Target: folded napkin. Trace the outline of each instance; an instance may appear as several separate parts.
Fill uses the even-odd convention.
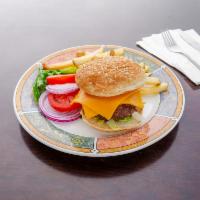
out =
[[[138,45],[146,50],[150,53],[156,56],[167,63],[181,72],[186,76],[194,83],[199,86],[200,82],[200,52],[194,45],[190,46],[191,45],[183,40],[183,35],[187,34],[186,35],[193,43],[197,44],[196,47],[200,47],[200,36],[192,29],[185,31],[180,30],[182,29],[178,29],[174,30],[170,30],[170,32],[173,38],[180,47],[184,49],[185,52],[198,64],[194,66],[194,62],[192,62],[183,55],[169,51],[165,45],[161,34],[154,34],[148,37],[141,38],[143,39],[142,40],[137,42],[137,46]]]

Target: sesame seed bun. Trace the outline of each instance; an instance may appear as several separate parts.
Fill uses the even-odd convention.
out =
[[[130,60],[124,57],[114,56],[106,56],[108,57],[98,58],[81,65],[76,74],[76,82],[80,88],[89,94],[96,96],[106,97],[119,95],[124,93],[130,91],[134,90],[140,87],[144,84],[145,74],[144,70],[137,64]]]

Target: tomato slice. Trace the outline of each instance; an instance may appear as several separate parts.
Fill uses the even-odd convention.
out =
[[[47,84],[51,85],[56,84],[60,84],[71,83],[75,83],[75,74],[69,74],[65,75],[59,75],[49,76],[46,78],[47,82]]]
[[[81,104],[77,103],[71,103],[74,97],[77,93],[77,91],[72,93],[65,95],[67,94],[55,94],[49,93],[48,95],[48,99],[51,106],[56,110],[60,112],[69,112],[75,109],[81,108]]]

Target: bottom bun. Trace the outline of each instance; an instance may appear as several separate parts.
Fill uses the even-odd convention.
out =
[[[82,117],[83,121],[92,127],[98,130],[112,134],[121,133],[128,130],[133,130],[141,127],[144,124],[140,121],[136,121],[138,120],[133,119],[129,122],[115,122],[117,126],[115,128],[111,128],[106,122],[101,123],[96,119],[95,118],[87,119],[82,113]]]

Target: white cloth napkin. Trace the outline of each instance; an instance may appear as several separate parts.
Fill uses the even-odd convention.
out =
[[[184,56],[178,53],[175,53],[168,50],[165,45],[161,34],[154,34],[150,36],[142,38],[142,40],[137,42],[137,44],[152,54],[156,56],[167,63],[181,72],[186,76],[194,83],[199,86],[200,82],[200,69]],[[200,36],[192,29],[185,31],[179,30],[181,29],[178,29],[174,30],[170,30],[170,32],[172,36],[178,45],[183,48],[186,53],[194,60],[200,67],[200,52],[192,47],[187,43],[184,41],[180,35],[182,33],[187,34],[187,37],[189,37],[200,44]]]

